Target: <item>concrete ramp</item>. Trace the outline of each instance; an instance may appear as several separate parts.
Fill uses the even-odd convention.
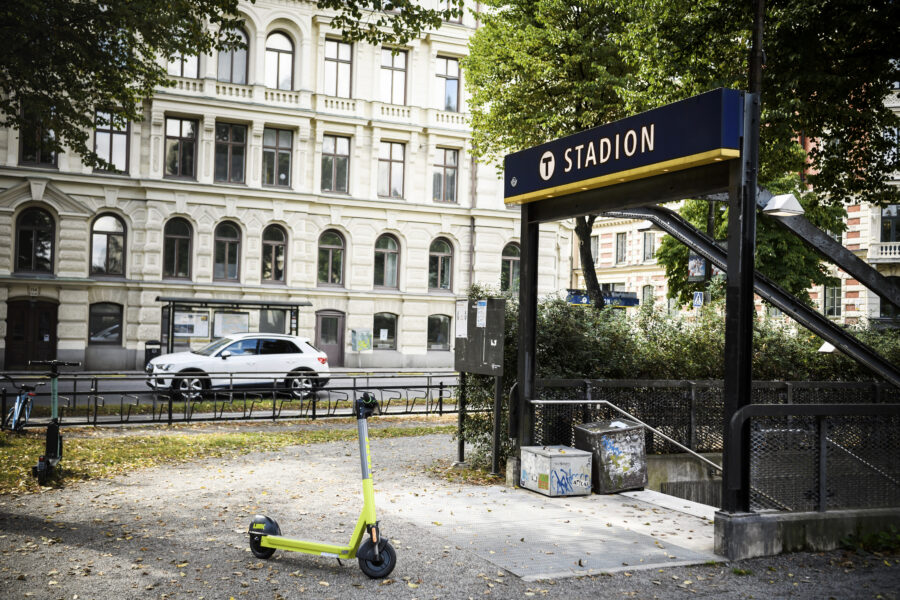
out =
[[[463,485],[451,490],[442,486],[432,491],[411,493],[379,492],[387,501],[379,504],[381,514],[393,514],[427,529],[454,547],[468,550],[525,580],[550,579],[702,563],[724,560],[713,553],[713,508],[650,491],[630,492],[613,495],[551,498],[523,489]]]

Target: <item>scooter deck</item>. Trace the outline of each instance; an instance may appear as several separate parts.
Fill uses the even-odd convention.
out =
[[[356,554],[356,549],[349,546],[340,546],[319,542],[292,539],[287,537],[279,536],[263,535],[260,540],[260,546],[282,550],[297,552],[334,558],[349,559],[355,558]]]

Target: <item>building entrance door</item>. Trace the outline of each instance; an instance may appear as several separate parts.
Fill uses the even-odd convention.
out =
[[[345,317],[344,313],[337,311],[321,311],[316,313],[316,346],[327,354],[330,367],[342,367],[344,363],[344,343]]]
[[[53,302],[21,300],[7,302],[7,324],[5,366],[6,370],[26,368],[29,360],[52,360],[56,358],[58,305]]]

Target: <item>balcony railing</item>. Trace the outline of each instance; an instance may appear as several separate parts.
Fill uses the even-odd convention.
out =
[[[868,253],[868,260],[872,263],[891,263],[900,262],[900,241],[895,241],[891,242],[871,242]]]

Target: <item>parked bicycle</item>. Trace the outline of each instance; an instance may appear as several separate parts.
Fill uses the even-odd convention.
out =
[[[32,385],[22,384],[17,384],[12,378],[7,375],[3,374],[2,378],[8,380],[17,391],[17,395],[14,404],[4,419],[3,426],[17,432],[22,432],[27,424],[33,407],[35,392],[38,387],[45,385],[46,382],[40,381]]]

